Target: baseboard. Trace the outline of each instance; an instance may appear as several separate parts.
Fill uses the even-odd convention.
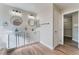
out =
[[[72,39],[75,43],[79,43],[76,41],[74,40],[76,39]]]
[[[54,49],[52,45],[52,47],[46,44],[41,41],[39,42],[44,45],[50,49],[52,49],[50,50]]]

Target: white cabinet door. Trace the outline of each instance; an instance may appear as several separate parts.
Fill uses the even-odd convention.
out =
[[[8,48],[8,37],[5,33],[3,34],[4,33],[0,34],[0,49],[4,48]]]
[[[18,37],[18,47],[23,46],[25,42],[24,41],[24,34],[20,34]]]
[[[16,48],[17,47],[16,36],[17,35],[12,34],[10,35],[9,36],[9,41],[8,39],[9,48]]]
[[[30,42],[30,40],[29,35],[30,37],[29,33],[25,33],[25,45],[29,44]]]

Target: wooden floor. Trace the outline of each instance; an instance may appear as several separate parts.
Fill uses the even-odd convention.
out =
[[[64,45],[60,45],[58,46],[53,50],[51,50],[40,43],[35,44],[31,45],[21,48],[15,49],[12,53],[11,51],[11,55],[75,55],[79,54],[79,49],[75,46],[74,47],[75,44],[74,42],[74,45],[70,45],[73,43],[69,43],[69,40],[68,42],[66,41]]]
[[[55,50],[61,51],[61,53],[62,51],[61,56],[63,52],[65,55],[79,55],[79,53],[78,44],[76,42],[72,41],[72,38],[69,38],[65,37],[64,40],[65,45],[64,43],[64,45],[60,45],[55,48]]]
[[[79,54],[79,50],[74,42],[67,40],[66,40],[64,45],[59,45],[53,50],[51,50],[40,43],[38,43],[30,45],[23,47],[15,49],[11,50],[13,51],[8,52],[9,55],[78,55]],[[72,46],[72,44],[73,44],[73,45]]]

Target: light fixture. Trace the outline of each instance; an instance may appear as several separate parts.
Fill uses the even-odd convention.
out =
[[[31,15],[28,15],[28,18],[31,19],[35,19],[35,16]]]
[[[20,16],[21,18],[22,14],[20,11],[16,10],[12,10],[10,11],[11,15],[16,16]]]

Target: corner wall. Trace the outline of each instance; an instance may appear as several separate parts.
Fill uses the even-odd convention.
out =
[[[39,29],[40,31],[40,42],[45,45],[51,49],[53,49],[53,4],[48,4],[50,3],[46,4],[48,3],[44,4],[37,4],[36,7],[37,13],[40,20],[40,24],[46,23],[50,23],[49,24],[43,25],[41,25]]]

